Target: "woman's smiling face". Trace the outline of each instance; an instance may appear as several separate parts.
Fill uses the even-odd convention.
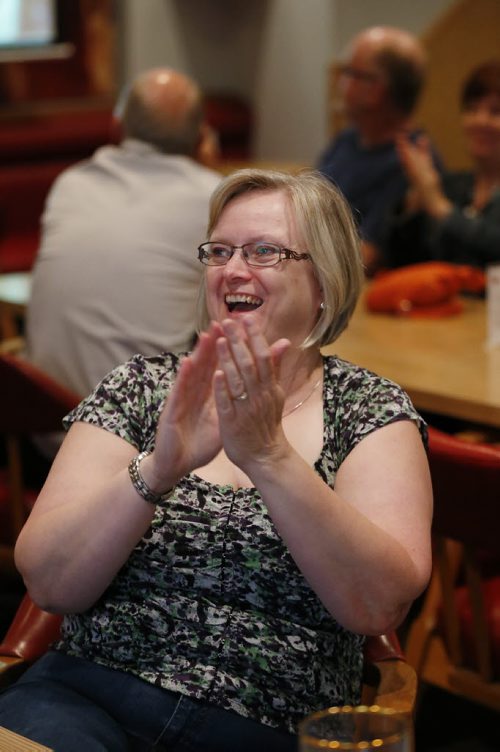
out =
[[[484,96],[466,106],[462,113],[462,124],[469,151],[473,159],[490,162],[498,167],[500,163],[500,95],[492,93]]]
[[[318,318],[321,299],[321,292],[310,261],[282,260],[278,265],[267,267],[254,267],[247,265],[239,249],[225,265],[206,267],[205,276],[207,307],[211,319],[220,321],[227,318],[237,319],[251,313],[259,323],[269,343],[283,337],[290,339],[292,343],[299,346],[313,328]],[[299,252],[307,252],[298,234],[292,212],[292,208],[286,193],[280,190],[255,190],[243,194],[230,201],[222,212],[210,236],[210,240],[239,247],[246,243],[264,241]]]

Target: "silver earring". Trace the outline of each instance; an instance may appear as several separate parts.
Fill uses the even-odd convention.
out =
[[[323,301],[321,301],[320,306],[320,310],[324,310],[325,306]]]

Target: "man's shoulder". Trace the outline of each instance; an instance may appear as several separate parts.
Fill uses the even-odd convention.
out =
[[[357,147],[359,142],[358,133],[354,127],[348,127],[341,130],[331,138],[329,145],[329,150],[334,151],[349,148],[353,149]]]
[[[333,164],[337,166],[345,159],[349,162],[353,156],[355,156],[358,150],[358,139],[357,134],[354,128],[351,127],[343,129],[333,136],[328,144],[320,156],[318,162],[318,169],[328,175],[329,175]]]
[[[192,158],[190,157],[185,157],[186,168],[192,175],[196,175],[199,180],[209,185],[213,188],[222,180],[222,174],[213,169],[201,164]]]
[[[346,142],[353,143],[357,143],[359,139],[358,131],[355,127],[351,126],[343,128],[339,131],[334,140],[340,143]]]
[[[91,156],[83,160],[78,161],[70,165],[59,174],[56,182],[66,181],[92,171],[99,165],[104,162],[114,159],[119,151],[119,147],[112,145],[103,145],[96,150]]]
[[[111,179],[115,185],[122,184],[133,185],[137,179],[140,183],[147,178],[157,187],[162,184],[169,185],[173,182],[194,186],[204,192],[212,192],[221,179],[221,174],[200,164],[188,156],[163,154],[155,150],[146,148],[141,151],[132,148],[126,143],[118,145],[105,145],[96,150],[90,158],[72,165],[62,172],[56,181],[55,186],[69,189],[72,184],[76,186],[88,181],[99,185],[105,178],[108,184]]]
[[[125,140],[116,152],[103,153],[101,159],[102,163],[113,161],[116,165],[139,174],[147,173],[153,177],[163,178],[166,173],[173,179],[192,181],[213,188],[221,179],[221,174],[197,161],[192,156],[181,154],[170,154],[159,151],[148,143],[131,140]]]

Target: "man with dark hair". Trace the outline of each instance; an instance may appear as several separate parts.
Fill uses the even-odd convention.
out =
[[[382,262],[380,250],[383,244],[386,217],[390,207],[404,196],[408,186],[395,149],[395,138],[403,132],[412,133],[411,119],[424,81],[426,60],[423,48],[414,36],[403,30],[391,27],[374,27],[361,32],[353,39],[341,64],[339,85],[343,107],[350,126],[339,133],[319,158],[318,168],[342,190],[352,207],[358,220],[362,237],[365,266],[368,274],[373,273]]]
[[[120,111],[116,111],[123,137],[119,145],[100,148],[90,159],[66,170],[56,181],[48,197],[42,221],[43,236],[33,274],[33,289],[27,317],[27,357],[50,375],[82,396],[88,394],[106,373],[136,353],[152,355],[168,349],[176,352],[189,349],[194,335],[197,293],[202,269],[197,257],[197,246],[205,238],[209,198],[221,176],[207,167],[201,93],[196,83],[178,71],[162,68],[140,74],[125,94]]]

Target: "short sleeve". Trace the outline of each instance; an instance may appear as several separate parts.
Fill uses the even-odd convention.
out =
[[[109,373],[98,385],[95,390],[64,418],[63,425],[66,430],[74,423],[80,421],[102,428],[122,438],[141,451],[153,448],[156,427],[164,401],[173,383],[178,366],[179,357],[169,354],[151,358],[138,355]]]
[[[403,420],[410,420],[416,424],[425,447],[427,443],[427,428],[425,422],[416,410],[406,392],[397,384],[371,372],[338,359],[332,358],[330,365],[329,396],[327,392],[327,406],[332,426],[332,436],[339,465],[358,443],[372,432],[389,424]]]

